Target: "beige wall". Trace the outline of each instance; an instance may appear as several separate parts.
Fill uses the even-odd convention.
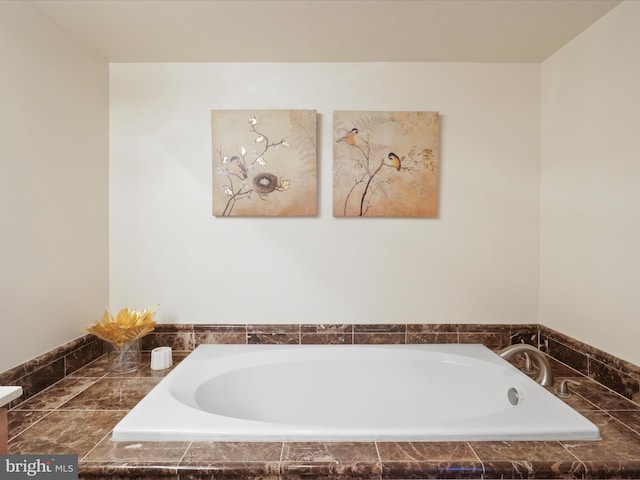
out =
[[[0,216],[2,223],[0,231],[0,372],[5,370],[79,336],[90,319],[99,316],[108,299],[108,68],[105,62],[95,58],[59,30],[28,2],[0,2],[0,95],[2,107],[0,111]]]
[[[161,303],[159,319],[166,322],[434,322],[540,322],[638,364],[638,221],[638,111],[640,2],[626,1],[541,65],[383,64],[114,65],[111,71],[112,148],[111,185],[108,191],[108,67],[70,39],[25,2],[0,2],[0,97],[3,101],[0,134],[2,231],[0,372],[77,336],[108,301],[115,308]],[[436,220],[368,219],[364,221],[331,218],[331,116],[333,109],[376,109],[439,110],[442,115],[441,215]],[[318,108],[319,138],[320,217],[313,219],[215,219],[210,216],[210,161],[209,110],[216,108],[285,108]],[[110,236],[107,221],[107,197],[111,203]],[[111,248],[111,275],[107,262]]]
[[[538,64],[450,64],[364,63],[266,64],[112,64],[110,84],[111,121],[110,196],[110,294],[112,307],[160,305],[157,318],[162,322],[203,323],[530,323],[538,320],[540,68]],[[436,219],[332,218],[332,116],[334,110],[433,110],[441,112],[441,175],[440,216]],[[318,110],[318,148],[320,211],[318,218],[216,218],[211,215],[212,151],[210,109],[285,108]]]
[[[640,31],[640,1],[625,1],[542,64],[542,126],[541,314],[542,323],[640,365]]]

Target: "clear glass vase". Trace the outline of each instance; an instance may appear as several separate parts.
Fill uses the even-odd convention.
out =
[[[141,346],[139,340],[135,340],[127,344],[121,347],[111,344],[110,345],[108,353],[108,368],[109,372],[123,374],[133,372],[139,368],[141,361]]]

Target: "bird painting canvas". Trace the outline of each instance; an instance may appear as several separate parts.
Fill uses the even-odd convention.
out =
[[[316,216],[318,211],[317,190],[316,127],[317,112],[313,110],[213,110],[211,114],[212,140],[213,190],[213,213],[216,217],[237,216]]]
[[[439,182],[439,112],[386,112],[364,111],[334,111],[333,173],[333,217],[420,217],[433,218],[438,216]]]

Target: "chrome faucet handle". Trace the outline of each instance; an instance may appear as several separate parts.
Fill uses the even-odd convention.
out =
[[[531,374],[535,373],[535,371],[532,366],[532,362],[530,357],[528,353],[526,352],[522,352],[525,358],[525,365],[522,371],[527,374]]]
[[[557,392],[557,396],[563,398],[567,398],[571,396],[568,386],[569,383],[578,386],[576,385],[581,385],[581,382],[567,378],[567,379],[562,380],[558,387]]]
[[[533,380],[545,387],[552,387],[554,384],[554,377],[550,362],[545,354],[540,350],[532,345],[524,343],[513,344],[497,352],[499,356],[508,361],[511,361],[517,355],[526,352],[537,361],[539,369],[538,375]]]

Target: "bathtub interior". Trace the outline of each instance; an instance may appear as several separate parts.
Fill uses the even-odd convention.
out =
[[[200,345],[147,395],[114,429],[113,440],[150,441],[184,440],[233,441],[387,441],[520,440],[595,440],[600,438],[597,427],[503,359],[482,345]]]

